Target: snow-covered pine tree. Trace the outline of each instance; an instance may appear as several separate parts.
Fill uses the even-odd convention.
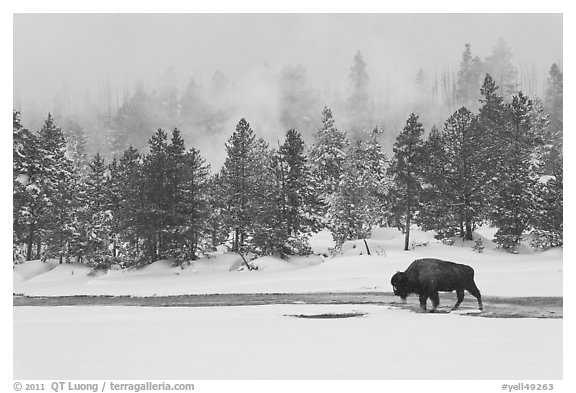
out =
[[[499,179],[499,185],[492,196],[492,210],[490,214],[491,221],[498,229],[495,238],[496,242],[505,249],[515,253],[525,231],[529,228],[534,209],[535,198],[534,194],[537,182],[537,177],[533,154],[541,139],[533,127],[531,114],[532,110],[532,101],[520,93],[512,98],[512,102],[506,106],[506,126],[498,141],[504,148],[504,154],[500,158],[501,162],[498,168],[497,178]]]
[[[40,191],[36,186],[37,175],[39,168],[38,142],[36,136],[21,125],[20,112],[13,110],[13,251],[14,261],[31,260],[33,256],[33,244],[37,228],[37,220],[38,208],[43,205]]]
[[[199,252],[203,252],[203,239],[208,233],[209,201],[207,188],[210,174],[210,167],[197,149],[191,148],[184,156],[182,171],[183,183],[182,194],[182,198],[177,199],[176,212],[180,217],[180,227],[176,227],[180,236],[177,243],[177,248],[180,252],[174,256],[177,258],[191,260],[197,260]]]
[[[561,159],[550,158],[550,175],[541,176],[536,186],[535,195],[535,204],[533,213],[531,219],[531,225],[533,228],[532,246],[540,249],[548,249],[552,247],[563,245],[563,169]],[[552,150],[552,154],[560,154],[556,150]]]
[[[347,240],[368,238],[371,233],[372,225],[382,225],[386,215],[384,204],[384,197],[387,186],[386,173],[387,159],[377,139],[379,131],[376,127],[372,132],[371,138],[367,141],[357,141],[349,148],[345,163],[343,176],[338,189],[329,205],[328,216],[330,220],[330,228],[337,245],[341,246]]]
[[[368,208],[370,204],[369,185],[368,179],[366,175],[368,170],[364,157],[364,146],[362,146],[362,142],[358,140],[351,145],[348,152],[344,168],[344,172],[337,191],[329,202],[328,216],[330,223],[330,229],[337,246],[340,247],[346,240],[355,239],[361,239],[369,237],[372,223],[372,217]]]
[[[213,250],[218,246],[226,242],[228,235],[228,231],[226,227],[225,210],[226,212],[226,190],[223,183],[222,178],[220,173],[217,173],[209,178],[208,183],[206,187],[207,191],[207,203],[210,208],[208,213],[207,222],[207,229],[210,240],[210,246]]]
[[[38,178],[39,187],[47,199],[47,207],[41,212],[40,225],[45,231],[45,241],[47,248],[44,257],[58,257],[60,264],[68,254],[68,239],[72,230],[71,228],[74,198],[73,179],[74,174],[72,162],[66,156],[66,142],[61,128],[56,125],[52,116],[49,114],[38,135],[40,163],[41,169]]]
[[[67,143],[67,147],[66,149],[68,158],[73,162],[73,166],[78,171],[82,171],[86,169],[88,158],[87,160],[86,137],[85,132],[82,126],[76,121],[68,121],[63,130]]]
[[[387,173],[392,179],[391,187],[387,198],[392,210],[396,215],[396,223],[399,227],[403,227],[405,234],[405,250],[409,249],[410,226],[412,222],[413,216],[417,211],[422,191],[422,168],[425,160],[424,153],[424,144],[422,137],[424,130],[422,125],[419,121],[417,115],[411,114],[403,130],[397,138],[393,148],[394,155]]]
[[[318,212],[319,204],[313,188],[311,186],[311,174],[305,154],[305,144],[299,132],[291,128],[286,134],[285,140],[278,152],[277,177],[280,188],[282,218],[282,224],[287,237],[282,252],[292,254],[304,254],[309,252],[308,235],[319,230],[320,225]]]
[[[554,123],[548,119],[554,118],[554,114],[546,114],[543,105],[537,98],[532,104],[531,119],[532,131],[536,140],[537,145],[532,154],[532,163],[534,163],[537,174],[537,181],[534,193],[535,202],[531,223],[533,237],[531,242],[533,247],[541,249],[547,249],[551,247],[563,245],[563,165],[562,142],[562,130],[558,128],[558,122]]]
[[[507,154],[505,142],[503,143],[502,135],[506,133],[507,111],[503,98],[498,93],[499,88],[488,73],[485,77],[481,90],[482,98],[480,102],[482,105],[479,111],[477,129],[474,137],[474,141],[479,159],[479,170],[478,175],[483,185],[483,194],[485,200],[491,200],[492,196],[501,185],[499,175],[504,169],[504,161]],[[488,212],[486,208],[482,217],[487,218]]]
[[[416,223],[425,230],[433,230],[437,232],[436,238],[441,239],[448,239],[454,236],[457,232],[457,226],[453,211],[453,207],[449,201],[454,193],[447,181],[448,175],[447,163],[445,149],[445,139],[443,133],[435,126],[433,126],[423,147],[427,163],[423,168],[422,174],[423,178],[420,212],[415,218]]]
[[[428,199],[427,207],[435,206],[429,211],[423,210],[421,219],[426,215],[426,220],[437,220],[439,225],[423,226],[437,231],[440,238],[450,237],[457,233],[466,240],[472,240],[472,229],[475,223],[479,221],[483,204],[483,191],[484,180],[481,175],[480,165],[482,161],[476,143],[478,130],[476,116],[463,106],[451,116],[444,124],[444,130],[441,137],[431,134],[427,144],[433,165],[425,170],[425,180],[433,189],[433,199]],[[433,173],[437,166],[440,171]]]
[[[149,152],[144,158],[143,172],[145,183],[145,189],[146,213],[149,217],[147,225],[144,228],[146,232],[146,254],[150,262],[154,262],[167,256],[166,252],[170,237],[166,227],[169,225],[169,209],[170,193],[168,187],[168,159],[168,150],[167,133],[162,129],[158,129],[149,141]]]
[[[312,183],[316,188],[316,192],[320,201],[325,206],[320,210],[326,213],[328,204],[336,191],[344,171],[344,163],[346,156],[346,152],[349,142],[345,133],[340,131],[335,127],[332,112],[327,106],[322,110],[322,126],[316,131],[314,144],[310,147],[309,158],[312,177]]]
[[[116,157],[113,157],[108,167],[109,179],[108,191],[109,193],[109,199],[112,221],[111,225],[112,257],[116,260],[119,255],[120,237],[120,226],[121,228],[120,214],[122,207],[122,198],[120,181],[119,170],[120,163]]]
[[[255,135],[248,122],[243,117],[237,125],[235,131],[226,144],[227,156],[221,174],[226,196],[226,219],[229,230],[233,233],[232,250],[243,252],[248,238],[254,232],[254,220],[258,208],[255,204],[258,183],[262,172],[261,159],[257,154]]]
[[[385,153],[380,140],[384,132],[383,128],[374,127],[371,132],[369,138],[364,142],[365,160],[367,163],[367,171],[364,173],[367,180],[369,195],[371,200],[369,208],[374,220],[374,224],[381,225],[387,223],[390,215],[385,203],[386,193],[390,186],[390,180],[387,175],[387,169],[390,163],[389,159]]]
[[[260,175],[254,186],[255,193],[252,199],[252,203],[254,214],[253,224],[247,244],[247,249],[261,255],[278,254],[283,255],[287,237],[287,230],[285,221],[287,210],[287,206],[285,202],[285,190],[284,185],[286,180],[281,158],[277,150],[270,150],[267,143],[259,138],[255,143],[255,150],[259,161]]]
[[[119,161],[117,170],[112,172],[113,190],[116,190],[119,208],[116,214],[118,225],[119,248],[118,255],[123,263],[141,262],[146,259],[146,248],[143,243],[148,234],[149,217],[147,213],[145,181],[143,167],[143,159],[136,148],[131,146],[123,152]]]
[[[166,148],[166,175],[164,191],[165,209],[165,218],[162,230],[165,247],[166,257],[174,257],[180,260],[184,259],[191,254],[184,246],[188,231],[187,224],[188,215],[186,211],[185,196],[188,190],[185,190],[187,180],[185,152],[185,144],[180,132],[177,128],[173,128],[170,143]]]
[[[101,155],[97,153],[88,164],[89,169],[85,181],[85,193],[86,197],[82,204],[82,209],[84,217],[83,229],[85,232],[85,243],[84,256],[89,264],[97,269],[101,268],[105,269],[110,265],[112,253],[109,247],[113,242],[113,217],[111,208],[110,189],[110,179],[107,165]]]

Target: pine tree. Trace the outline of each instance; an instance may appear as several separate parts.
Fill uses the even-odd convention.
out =
[[[533,154],[541,139],[536,133],[531,120],[532,102],[520,92],[506,108],[506,126],[498,141],[504,146],[504,155],[500,157],[497,176],[499,181],[499,185],[492,196],[493,207],[489,217],[498,230],[495,236],[496,242],[504,248],[515,253],[525,231],[529,228],[534,209],[534,195],[537,179]]]
[[[547,88],[545,93],[544,106],[545,111],[550,114],[550,130],[554,144],[558,150],[562,150],[563,112],[563,73],[557,64],[553,64],[550,69],[547,84]]]
[[[354,137],[359,137],[361,132],[369,130],[373,122],[373,110],[368,89],[369,83],[369,79],[367,71],[367,65],[363,58],[362,54],[358,51],[354,58],[352,67],[350,68],[349,81],[350,86],[348,99],[349,121],[349,127]]]
[[[39,168],[38,143],[36,136],[21,125],[20,111],[13,111],[13,251],[14,261],[31,260],[33,256],[33,243],[37,229],[38,210],[43,204],[42,194],[36,184],[38,177]],[[22,249],[23,243],[26,245],[26,249]]]
[[[118,110],[113,120],[111,134],[112,139],[109,143],[111,146],[113,155],[120,154],[129,146],[133,146],[138,149],[142,149],[146,147],[144,135],[152,132],[158,125],[160,117],[158,113],[159,108],[161,108],[156,97],[145,89],[140,83],[131,97],[127,97],[126,100]]]
[[[167,228],[169,224],[169,209],[170,193],[168,183],[169,162],[167,135],[163,129],[158,129],[149,141],[149,153],[145,156],[144,161],[143,171],[145,182],[145,196],[148,219],[146,238],[146,253],[151,263],[167,256],[165,253],[167,249],[170,238]]]
[[[116,214],[118,225],[119,246],[118,255],[125,264],[133,261],[140,262],[145,260],[147,256],[143,241],[148,236],[149,216],[147,211],[146,188],[146,183],[144,175],[143,158],[134,147],[130,146],[123,153],[119,161],[117,170],[112,172],[113,190],[115,190],[119,208]]]
[[[425,191],[426,197],[419,219],[423,228],[436,230],[438,238],[448,238],[458,233],[467,240],[472,240],[472,231],[474,224],[480,220],[484,199],[483,190],[484,181],[480,166],[482,159],[476,142],[479,130],[476,117],[467,109],[462,107],[451,116],[445,123],[443,132],[441,136],[437,130],[431,133],[429,138],[425,145],[427,155],[429,159],[429,167],[424,170],[424,178],[428,186]]]
[[[448,201],[449,197],[453,195],[451,187],[447,182],[448,176],[447,162],[445,154],[445,137],[436,126],[433,126],[427,139],[423,146],[424,154],[427,160],[427,165],[424,165],[422,175],[424,183],[422,189],[420,212],[416,218],[417,224],[425,230],[433,230],[437,232],[436,238],[440,239],[448,239],[455,235],[457,230],[455,220],[452,203]]]
[[[541,177],[536,186],[534,211],[531,218],[531,225],[533,228],[533,238],[531,243],[533,247],[546,250],[552,247],[563,245],[563,167],[560,159],[552,159],[551,175]],[[552,151],[558,154],[555,150]]]
[[[108,166],[109,180],[108,190],[109,196],[109,204],[112,218],[111,227],[112,257],[114,260],[118,260],[120,243],[121,239],[120,233],[121,223],[120,215],[121,213],[123,200],[121,191],[120,176],[120,161],[114,156]]]
[[[387,159],[378,140],[379,131],[376,127],[367,141],[356,141],[349,149],[344,168],[344,174],[334,197],[331,201],[328,213],[330,221],[330,227],[337,245],[341,245],[346,240],[360,239],[370,237],[372,226],[384,224],[387,213],[384,206],[384,197],[388,187],[386,176]]]
[[[210,168],[198,150],[193,148],[184,154],[183,165],[181,169],[182,182],[181,197],[176,199],[176,206],[177,224],[174,231],[177,235],[175,239],[175,246],[176,252],[173,257],[180,260],[197,260],[199,252],[203,252],[203,239],[208,232],[209,202],[208,190],[207,190],[210,172]]]
[[[89,170],[85,180],[86,197],[83,203],[84,216],[85,246],[84,255],[92,266],[96,268],[107,268],[111,262],[110,258],[112,255],[108,247],[113,243],[113,217],[111,207],[110,180],[108,169],[103,158],[97,153],[93,158],[89,164]]]
[[[501,93],[507,102],[515,94],[518,92],[517,82],[516,80],[517,72],[511,62],[513,56],[510,48],[504,39],[500,38],[493,48],[492,54],[485,59],[486,67],[489,73],[494,79],[497,85],[501,87]]]
[[[503,164],[507,153],[505,144],[503,142],[502,135],[506,134],[507,110],[503,98],[498,93],[499,88],[488,73],[484,80],[481,91],[482,97],[481,102],[481,106],[478,117],[478,128],[474,142],[477,147],[480,163],[480,175],[481,179],[484,183],[484,194],[487,199],[494,194],[500,185],[499,173],[503,171]]]
[[[86,136],[83,127],[76,121],[69,121],[63,130],[67,143],[66,149],[68,158],[72,161],[74,168],[78,171],[82,171],[86,169],[87,163],[87,157]]]
[[[67,240],[71,231],[71,226],[73,210],[72,206],[74,202],[73,177],[73,169],[72,162],[65,156],[66,148],[66,142],[61,128],[56,125],[50,113],[38,134],[39,146],[39,152],[42,168],[38,181],[40,189],[44,192],[47,199],[46,209],[41,212],[40,225],[45,231],[45,239],[48,246],[45,257],[58,257],[60,264],[68,255],[68,245]],[[40,238],[38,244],[41,245]]]
[[[316,132],[314,144],[311,147],[309,155],[310,164],[313,182],[317,190],[318,199],[325,205],[324,211],[337,189],[344,171],[344,164],[346,156],[346,151],[349,144],[346,134],[338,130],[334,125],[334,121],[331,110],[326,106],[322,112],[322,127]]]
[[[415,114],[411,114],[403,130],[397,138],[393,148],[394,155],[387,174],[392,177],[392,186],[388,194],[388,199],[392,209],[396,216],[397,225],[401,225],[404,220],[405,244],[405,250],[409,250],[409,244],[410,226],[415,212],[417,211],[422,191],[422,182],[421,178],[422,174],[422,166],[424,161],[423,150],[424,145],[422,136],[425,130]]]
[[[477,56],[472,56],[471,46],[468,42],[465,47],[457,76],[457,85],[456,96],[459,103],[463,106],[474,109],[477,107],[477,96],[480,89],[480,85],[482,81],[482,60]]]
[[[262,168],[259,165],[260,161],[257,155],[255,135],[248,122],[243,117],[237,125],[235,131],[226,144],[227,155],[221,175],[227,200],[226,205],[226,213],[227,225],[233,233],[232,250],[241,253],[245,248],[248,236],[252,235],[254,228],[254,219],[257,208],[255,202],[257,186]]]
[[[179,130],[173,129],[170,143],[166,148],[166,181],[164,195],[166,209],[165,214],[166,215],[163,229],[166,246],[166,250],[167,256],[181,258],[192,255],[190,251],[182,248],[187,236],[187,215],[185,211],[185,199],[186,195],[189,191],[186,186],[188,174],[186,171],[188,162],[186,158],[184,141]]]
[[[280,188],[282,223],[286,237],[283,245],[286,249],[282,252],[293,254],[300,254],[309,252],[307,234],[319,231],[319,203],[311,184],[311,174],[304,151],[305,145],[299,132],[293,129],[287,132],[284,143],[279,148],[277,159],[277,183]]]
[[[210,239],[210,247],[214,249],[225,242],[228,236],[228,232],[226,228],[226,219],[225,215],[226,207],[226,190],[225,185],[222,180],[221,174],[217,173],[210,177],[206,186],[207,192],[207,203],[210,208],[207,218],[207,229]]]
[[[253,215],[252,229],[248,249],[260,255],[278,254],[282,255],[286,252],[285,247],[287,240],[286,216],[287,212],[287,207],[285,199],[286,194],[283,164],[278,151],[270,151],[268,145],[264,140],[260,139],[255,142],[255,149],[259,164],[260,174],[258,181],[254,186],[254,194],[252,199]]]

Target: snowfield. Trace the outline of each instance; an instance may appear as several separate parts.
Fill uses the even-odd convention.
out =
[[[397,271],[403,271],[415,258],[434,257],[471,265],[476,271],[476,282],[483,295],[498,296],[562,296],[562,248],[554,249],[544,252],[533,252],[524,247],[519,254],[511,254],[496,248],[488,238],[484,238],[485,249],[482,254],[471,250],[472,242],[448,246],[433,240],[433,234],[415,231],[412,238],[417,245],[409,251],[403,251],[403,237],[397,229],[379,228],[368,241],[372,256],[367,256],[364,241],[347,242],[339,255],[333,258],[320,255],[293,258],[287,261],[276,257],[262,257],[252,262],[260,268],[256,271],[245,270],[239,255],[228,253],[215,253],[212,257],[199,260],[183,268],[172,266],[171,261],[159,261],[140,269],[116,270],[91,275],[88,266],[74,263],[59,265],[53,261],[47,262],[33,261],[14,266],[13,293],[40,296],[86,295],[111,295],[158,296],[188,294],[238,293],[281,293],[391,291],[390,278]],[[315,252],[325,254],[332,244],[325,231],[312,238],[312,245]]]
[[[269,379],[468,380],[557,380],[563,378],[563,319],[481,318],[453,313],[422,314],[383,305],[326,305],[292,304],[288,305],[188,307],[82,306],[38,307],[25,306],[13,307],[14,379],[173,379],[190,380]],[[50,296],[71,295],[117,295],[150,296],[190,294],[352,292],[391,292],[390,278],[397,270],[403,270],[416,258],[435,257],[471,265],[476,271],[476,282],[483,295],[511,297],[562,296],[562,248],[537,253],[523,246],[518,254],[511,254],[495,248],[484,232],[484,253],[471,251],[472,242],[448,246],[435,241],[431,234],[414,231],[414,249],[403,251],[403,238],[397,230],[382,228],[375,231],[368,243],[373,256],[367,256],[364,241],[347,242],[337,257],[325,257],[332,244],[324,231],[316,236],[311,244],[317,255],[282,260],[274,257],[263,257],[253,261],[259,270],[247,271],[238,255],[221,252],[181,268],[168,261],[159,261],[144,268],[95,274],[85,265],[32,261],[15,266],[13,270],[13,292],[17,294]],[[293,315],[313,316],[328,313],[362,313],[360,317],[329,319],[297,318]]]
[[[562,319],[501,319],[466,317],[454,314],[420,314],[373,305],[276,305],[258,306],[189,308],[107,307],[14,307],[14,379],[23,379],[285,379],[490,379],[545,380],[562,379]],[[364,311],[366,316],[346,319],[302,319],[285,315]]]

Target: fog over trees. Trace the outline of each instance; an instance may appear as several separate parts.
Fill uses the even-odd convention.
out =
[[[174,29],[164,32],[166,15],[153,26],[151,16],[105,16],[114,23],[109,31],[89,37],[87,57],[102,56],[101,63],[88,67],[90,71],[73,69],[60,81],[68,54],[58,45],[73,38],[65,34],[79,21],[57,16],[18,16],[15,20],[16,51],[13,124],[14,260],[41,258],[73,259],[107,269],[112,263],[128,265],[170,258],[180,261],[192,261],[225,242],[234,252],[284,256],[310,253],[308,237],[323,228],[331,231],[338,248],[347,240],[368,238],[373,225],[398,227],[404,231],[408,250],[411,224],[435,232],[445,242],[457,236],[470,240],[477,225],[489,224],[498,229],[494,240],[503,248],[515,253],[526,231],[533,233],[532,246],[543,249],[562,245],[563,151],[563,83],[561,35],[534,52],[541,41],[534,37],[553,35],[558,16],[511,16],[507,19],[487,16],[396,16],[246,16],[174,17]],[[46,64],[45,80],[39,82],[29,57],[36,46],[21,48],[22,42],[34,42],[31,31],[59,18],[70,24],[47,35],[53,38],[45,56],[61,60]],[[375,22],[387,20],[395,25],[437,22],[471,23],[461,36],[439,32],[426,39],[405,27],[401,36],[375,28]],[[232,28],[213,36],[183,38],[185,20],[208,22],[259,22],[231,37]],[[503,36],[475,31],[489,22],[502,33],[538,20],[530,34]],[[345,23],[374,28],[344,37],[337,45],[326,36]],[[511,41],[532,47],[518,62]],[[117,71],[132,69],[135,75],[118,79]],[[310,46],[316,32],[324,46]],[[117,38],[117,42],[95,45],[107,37]],[[283,27],[293,34],[275,32]],[[478,42],[463,40],[475,35]]]
[[[308,144],[321,123],[317,115],[327,105],[334,111],[337,126],[354,137],[378,125],[383,131],[381,138],[388,154],[409,113],[418,113],[425,127],[438,126],[459,106],[478,109],[479,89],[485,73],[490,73],[506,98],[521,89],[527,96],[544,98],[548,71],[553,62],[562,70],[562,20],[560,15],[384,15],[99,15],[16,15],[14,22],[15,41],[14,64],[14,107],[21,112],[23,125],[31,129],[40,129],[48,111],[56,118],[66,134],[72,129],[84,135],[87,153],[99,152],[108,158],[131,145],[142,149],[155,129],[178,127],[186,141],[204,152],[215,169],[225,160],[221,149],[239,118],[246,117],[266,142],[275,143],[289,128],[297,129]]]

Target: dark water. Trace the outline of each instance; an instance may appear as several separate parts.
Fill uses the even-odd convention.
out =
[[[155,307],[201,307],[289,304],[339,304],[360,305],[365,304],[386,306],[419,312],[419,302],[416,296],[409,297],[406,303],[402,303],[399,298],[388,292],[335,293],[331,292],[292,294],[218,294],[141,297],[121,296],[71,296],[45,297],[13,296],[13,306],[132,306]],[[491,318],[563,318],[563,297],[483,297],[484,312],[478,313],[476,300],[468,294],[458,311],[461,315]],[[455,293],[440,293],[440,306],[436,313],[448,313],[456,300]]]

